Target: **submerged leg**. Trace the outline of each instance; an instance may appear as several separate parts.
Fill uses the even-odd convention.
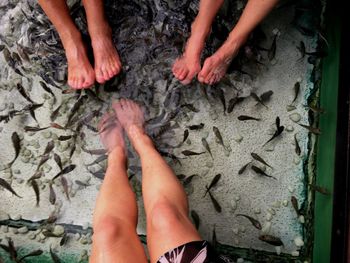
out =
[[[192,25],[191,30],[191,35],[187,42],[186,47],[184,53],[181,57],[176,60],[173,66],[173,73],[177,79],[178,79],[185,85],[189,84],[201,69],[200,64],[200,58],[202,51],[204,47],[205,41],[210,31],[211,25],[216,15],[224,0],[201,0],[200,3],[199,12]]]
[[[86,53],[86,49],[82,40],[81,35],[69,14],[69,10],[65,0],[39,0],[40,5],[47,15],[57,30],[65,50],[68,64],[68,85],[76,89],[87,88],[94,84],[95,79],[95,75]]]
[[[93,220],[93,227],[94,233],[93,237],[92,252],[90,262],[95,263],[109,263],[123,263],[127,262],[134,263],[146,263],[147,261],[142,245],[136,233],[137,217],[137,205],[135,196],[130,186],[126,172],[126,158],[123,137],[120,125],[116,123],[115,127],[101,133],[102,140],[106,147],[110,152],[108,158],[108,166],[104,180],[99,194],[97,200]]]
[[[112,41],[112,32],[110,27],[105,17],[104,13],[103,0],[83,0],[83,4],[87,14],[88,30],[92,41],[92,45],[94,54],[95,64],[95,73],[96,79],[99,83],[103,83],[120,73],[122,67],[119,56],[115,47]]]
[[[145,133],[143,127],[143,114],[140,108],[136,103],[127,100],[123,100],[114,105],[118,118],[127,133],[130,140],[140,157],[142,166],[142,188],[147,220],[147,242],[150,253],[151,262],[155,262],[166,252],[188,242],[201,240],[200,236],[188,217],[188,202],[186,194],[182,186],[173,172],[166,162],[160,155],[155,148],[151,140]]]
[[[278,0],[249,0],[237,24],[230,33],[229,36],[222,46],[211,56],[206,59],[202,69],[198,75],[198,81],[211,85],[218,82],[226,73],[227,69],[234,58],[237,55],[240,48],[245,42],[251,32],[264,18],[271,10],[274,7]]]

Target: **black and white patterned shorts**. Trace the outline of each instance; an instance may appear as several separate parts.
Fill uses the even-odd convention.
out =
[[[210,245],[207,241],[194,241],[182,245],[165,253],[158,261],[158,263],[234,263],[230,259],[224,256],[218,256],[215,251]]]

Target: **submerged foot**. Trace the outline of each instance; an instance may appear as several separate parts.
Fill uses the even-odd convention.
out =
[[[104,30],[97,30],[93,33],[90,32],[95,62],[95,74],[97,82],[104,83],[120,73],[122,67],[120,59],[111,37],[111,31],[108,25]]]
[[[68,65],[68,85],[74,89],[81,89],[88,88],[94,84],[95,80],[95,74],[93,69],[88,59],[85,46],[80,36],[75,39],[68,39],[63,42],[66,54]]]
[[[125,144],[123,136],[123,130],[121,125],[118,121],[115,115],[115,114],[110,113],[106,113],[102,118],[99,123],[98,128],[101,139],[102,142],[105,148],[109,153],[111,152],[116,148],[126,149],[125,148]]]

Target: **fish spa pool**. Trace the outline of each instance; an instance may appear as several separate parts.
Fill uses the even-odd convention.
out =
[[[103,113],[109,110],[112,101],[121,98],[136,100],[147,108],[146,129],[160,152],[167,160],[184,186],[189,199],[190,215],[203,238],[212,242],[220,253],[230,256],[236,262],[340,262],[331,260],[331,246],[337,114],[338,85],[339,35],[336,16],[327,16],[330,7],[317,1],[283,1],[254,32],[230,67],[227,75],[218,85],[207,86],[194,81],[185,87],[172,76],[171,67],[175,59],[182,54],[192,21],[198,10],[198,1],[157,0],[121,1],[105,1],[107,15],[113,30],[113,38],[123,62],[123,74],[103,85],[96,85],[91,89],[71,92],[66,84],[67,63],[59,38],[53,26],[35,1],[6,0],[0,3],[0,196],[0,262],[11,262],[9,244],[13,245],[18,254],[17,259],[36,251],[21,261],[24,262],[73,262],[87,262],[91,252],[92,216],[96,198],[106,170],[106,156],[98,136],[97,123]],[[202,58],[212,54],[225,39],[229,31],[237,21],[246,2],[240,1],[226,1],[214,23]],[[145,222],[140,185],[141,171],[138,157],[128,143],[128,173],[137,198],[140,215],[137,232],[145,244]],[[86,21],[83,9],[79,2],[70,1],[71,13],[83,36],[87,38]],[[206,189],[210,184],[210,193],[205,195]]]

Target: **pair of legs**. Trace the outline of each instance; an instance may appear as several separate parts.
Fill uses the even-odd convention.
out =
[[[39,3],[57,30],[65,50],[68,64],[68,85],[76,89],[87,88],[94,84],[95,80],[100,83],[103,83],[119,73],[121,70],[121,64],[119,56],[113,43],[111,36],[111,30],[104,15],[103,4],[103,0],[83,0],[83,4],[86,12],[89,32],[94,55],[95,64],[93,68],[88,59],[85,46],[82,40],[81,35],[78,29],[70,16],[68,7],[65,0],[39,0]]]
[[[205,60],[202,69],[200,63],[200,57],[205,44],[205,41],[210,32],[211,25],[218,11],[224,2],[224,0],[200,0],[199,12],[192,25],[190,38],[189,38],[183,55],[175,61],[173,68],[173,72],[176,78],[180,80],[185,85],[191,83],[192,79],[198,74],[198,80],[203,83],[211,85],[217,83],[225,74],[232,60],[237,54],[241,46],[244,44],[252,30],[257,26],[276,4],[279,0],[249,0],[237,24],[230,33],[227,39],[221,47],[211,56]]]
[[[142,245],[136,233],[137,217],[137,205],[134,194],[129,183],[126,171],[126,156],[122,129],[124,129],[141,160],[142,168],[142,188],[147,224],[147,241],[151,263],[155,262],[166,252],[185,243],[202,240],[188,217],[188,201],[183,188],[171,169],[154,147],[152,141],[145,133],[143,127],[143,113],[137,104],[127,100],[123,100],[113,106],[118,120],[113,127],[101,133],[102,142],[109,151],[107,171],[98,197],[94,213],[93,224],[94,231],[92,253],[90,263],[101,262],[142,263],[147,261]],[[109,117],[102,120],[101,130],[104,121],[108,122]]]

